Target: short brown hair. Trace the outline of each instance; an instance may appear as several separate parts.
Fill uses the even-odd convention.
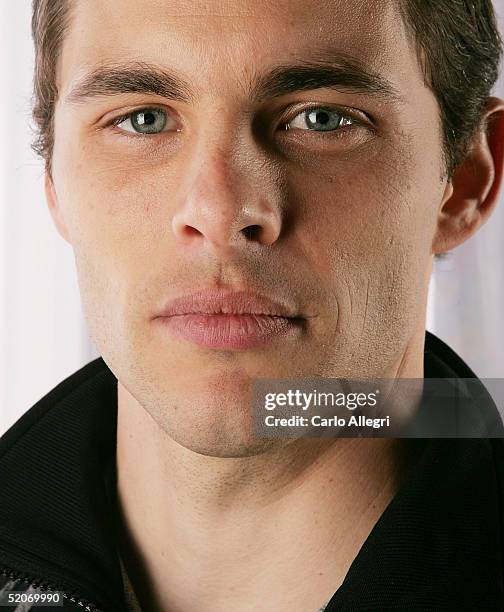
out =
[[[36,135],[31,148],[45,160],[46,167],[50,173],[54,140],[54,108],[58,98],[58,92],[56,80],[56,68],[64,36],[69,24],[70,16],[70,0],[33,0],[32,9],[32,35],[35,51],[35,59],[32,114],[35,125]]]
[[[502,45],[491,0],[398,0],[403,19],[416,44],[418,56],[423,66],[426,81],[438,99],[443,136],[444,170],[449,177],[464,158],[474,132],[480,127],[483,107],[497,78],[502,51]],[[46,161],[46,167],[50,173],[54,135],[54,108],[58,95],[56,80],[56,65],[64,36],[69,24],[72,0],[33,0],[32,33],[35,49],[34,97],[33,114],[37,136],[31,148]]]

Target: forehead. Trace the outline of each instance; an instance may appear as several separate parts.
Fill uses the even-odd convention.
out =
[[[58,73],[60,90],[69,89],[72,80],[91,69],[109,63],[140,61],[169,67],[190,76],[194,88],[221,93],[273,64],[310,57],[318,49],[329,49],[354,58],[366,66],[387,76],[401,90],[407,88],[413,79],[421,80],[420,70],[413,47],[409,43],[396,3],[392,0],[328,0],[316,2],[308,0],[186,0],[77,0],[72,7],[70,26],[63,43]]]

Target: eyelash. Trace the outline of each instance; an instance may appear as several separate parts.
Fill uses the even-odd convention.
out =
[[[287,128],[295,119],[306,113],[316,110],[322,110],[332,112],[339,114],[342,120],[349,120],[353,123],[349,125],[340,126],[332,130],[325,131],[319,130],[300,129],[299,131],[309,133],[318,137],[329,138],[342,137],[349,131],[353,130],[357,127],[364,127],[364,121],[355,117],[356,111],[352,111],[344,107],[331,107],[330,105],[318,104],[314,104],[298,109],[290,118],[281,120],[280,126],[285,131],[289,131],[294,128]],[[155,110],[160,110],[169,116],[171,114],[162,107],[152,106],[144,106],[133,110],[114,119],[106,127],[111,127],[123,137],[136,139],[141,138],[151,138],[156,136],[160,136],[165,133],[172,132],[174,130],[164,130],[157,133],[147,134],[122,129],[117,126],[123,122],[129,119],[142,111]],[[359,112],[364,115],[370,120],[369,116],[361,111]],[[175,133],[181,130],[176,128]],[[372,126],[367,126],[371,129]]]

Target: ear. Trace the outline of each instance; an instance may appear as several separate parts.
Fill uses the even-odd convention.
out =
[[[62,212],[57,197],[52,177],[48,169],[45,169],[45,189],[46,201],[50,212],[59,234],[70,244],[70,241],[67,228],[64,222]]]
[[[492,97],[486,102],[482,126],[474,136],[469,152],[463,162],[458,166],[446,188],[438,213],[437,228],[433,241],[432,253],[436,254],[448,251],[458,246],[470,238],[489,217],[497,204],[499,191],[502,182],[504,165],[504,100]]]

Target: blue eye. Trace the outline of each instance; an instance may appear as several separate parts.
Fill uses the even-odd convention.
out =
[[[286,124],[285,129],[297,128],[312,131],[333,131],[345,126],[354,124],[354,120],[335,110],[328,109],[323,107],[312,107],[301,112],[291,121]]]
[[[113,123],[125,131],[143,134],[156,134],[164,131],[167,123],[167,116],[164,110],[156,108],[144,108],[132,112],[125,116],[121,117]]]

